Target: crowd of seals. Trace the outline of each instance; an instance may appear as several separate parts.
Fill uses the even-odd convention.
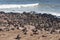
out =
[[[39,34],[37,32],[38,30],[43,31],[43,30],[48,31],[52,34],[53,32],[56,33],[60,33],[60,18],[59,18],[55,16],[50,14],[44,13],[43,14],[34,12],[30,12],[16,13],[12,12],[6,13],[2,11],[1,13],[0,11],[0,31],[6,31],[18,29],[19,31],[19,29],[23,31],[25,35],[26,33],[27,35],[27,31],[28,31],[26,27],[23,25],[31,25],[35,27],[35,28],[30,31],[33,31],[33,34]]]

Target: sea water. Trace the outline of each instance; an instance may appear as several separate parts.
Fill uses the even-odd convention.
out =
[[[9,12],[24,12],[24,11],[28,12],[33,11],[42,13],[46,13],[58,16],[60,16],[60,0],[0,0],[0,11]]]

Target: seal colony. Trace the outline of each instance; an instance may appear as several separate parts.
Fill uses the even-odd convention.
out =
[[[17,13],[9,12],[11,13],[0,12],[0,40],[56,40],[60,40],[60,18],[57,17],[53,15],[45,13],[41,14],[42,13],[30,12]],[[16,39],[16,37],[17,37],[17,38]],[[19,38],[20,39],[18,39],[18,38]]]

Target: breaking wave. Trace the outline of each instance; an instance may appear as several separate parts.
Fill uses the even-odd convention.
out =
[[[39,3],[34,3],[36,4],[6,4],[0,5],[0,9],[5,8],[16,8],[27,7],[34,7],[39,5]]]

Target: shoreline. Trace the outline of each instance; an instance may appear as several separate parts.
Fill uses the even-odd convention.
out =
[[[1,13],[20,13],[20,14],[24,12],[28,13],[32,13],[33,14],[35,12],[37,14],[42,13],[40,14],[45,14],[50,15],[48,14],[58,17],[56,18],[60,18],[60,14],[57,15],[55,12],[53,15],[53,12],[49,13],[50,12],[42,12],[31,11],[26,11],[18,12],[12,11],[14,12],[9,11],[11,12],[7,11],[9,12],[1,11],[0,12]]]
[[[17,40],[15,39],[19,40],[17,39],[21,40],[19,39],[24,40],[57,40],[55,39],[60,40],[60,18],[57,18],[57,17],[50,14],[48,14],[44,13],[44,14],[34,12],[30,12],[26,13],[28,12],[19,13],[15,13],[11,12],[7,13],[3,12],[0,12],[0,39],[3,40]]]

